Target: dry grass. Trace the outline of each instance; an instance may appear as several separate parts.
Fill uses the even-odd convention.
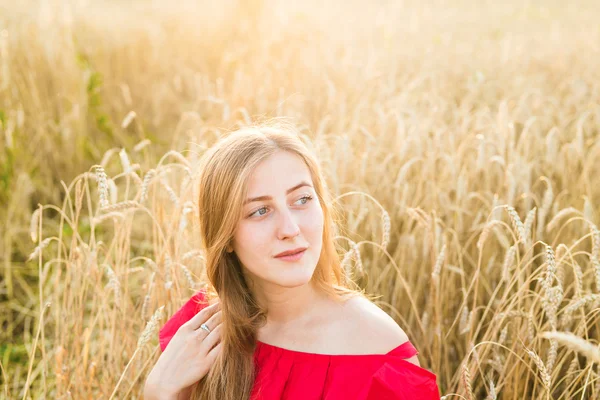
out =
[[[243,2],[100,2],[52,0],[43,3],[0,1],[0,221],[2,225],[0,299],[2,398],[139,398],[143,380],[158,355],[156,327],[202,285],[204,259],[199,251],[194,180],[198,158],[222,133],[260,117],[293,116],[314,142],[328,176],[328,184],[345,210],[344,230],[338,239],[346,270],[368,291],[382,295],[379,305],[399,322],[420,351],[421,365],[435,372],[445,399],[588,399],[600,397],[598,361],[600,286],[600,137],[597,132],[600,121],[600,12],[596,1],[465,2],[304,2],[247,1]]]

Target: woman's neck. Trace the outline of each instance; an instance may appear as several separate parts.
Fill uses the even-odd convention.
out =
[[[257,300],[260,306],[267,310],[267,325],[277,329],[280,329],[291,326],[304,323],[314,315],[314,311],[327,300],[325,295],[319,292],[317,288],[313,285],[312,281],[304,285],[292,288],[287,288],[275,285],[262,285],[261,290],[257,290],[255,294]]]

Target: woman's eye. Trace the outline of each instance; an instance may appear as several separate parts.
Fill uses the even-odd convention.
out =
[[[251,214],[250,213],[249,217],[253,217],[254,215],[261,216],[265,215],[267,208],[268,207],[261,207]],[[308,201],[312,200],[313,197],[309,195],[306,195],[302,197],[296,202],[303,201],[300,205],[304,205],[308,203]],[[264,213],[260,213],[261,210],[265,210],[265,212]]]
[[[312,199],[312,196],[308,195],[306,195],[304,196],[297,201],[305,200],[306,201],[301,204],[306,204],[308,201]]]
[[[262,210],[266,210],[266,207],[263,207],[257,210],[253,213],[249,215],[251,217],[256,214],[260,211]],[[264,213],[260,213],[258,214],[259,216],[266,215]]]

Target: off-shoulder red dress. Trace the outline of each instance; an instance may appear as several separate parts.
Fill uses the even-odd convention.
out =
[[[409,340],[386,354],[339,355],[317,354],[290,350],[257,341],[254,357],[257,373],[250,400],[317,400],[431,400],[440,398],[435,374],[405,360],[419,353]],[[204,292],[200,291],[190,298],[166,323],[159,331],[160,350],[164,351],[170,340],[182,324],[186,322],[207,305]]]

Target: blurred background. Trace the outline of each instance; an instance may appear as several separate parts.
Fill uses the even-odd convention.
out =
[[[154,1],[0,0],[0,357],[2,398],[140,398],[144,379],[158,356],[157,328],[203,284],[203,260],[198,241],[194,190],[195,165],[201,154],[225,132],[271,117],[290,117],[312,141],[344,216],[338,248],[349,278],[381,298],[377,304],[397,320],[419,350],[420,365],[436,373],[442,396],[471,399],[593,399],[600,394],[599,364],[600,250],[600,136],[600,4],[596,1],[357,1]]]

